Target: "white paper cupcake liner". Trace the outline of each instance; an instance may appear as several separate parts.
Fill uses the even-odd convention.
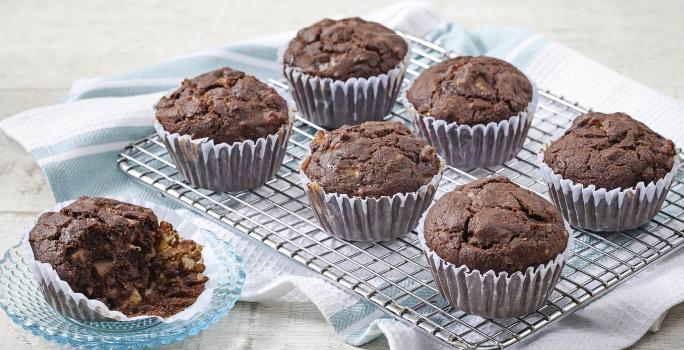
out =
[[[441,166],[438,174],[433,177],[429,184],[424,185],[414,192],[396,194],[392,196],[384,196],[377,198],[364,198],[349,196],[347,194],[327,193],[316,183],[310,180],[303,171],[300,171],[300,179],[316,218],[325,231],[331,235],[344,240],[353,241],[375,242],[392,240],[411,231],[415,228],[423,213],[431,204],[440,182],[445,166]]]
[[[510,274],[506,272],[496,273],[492,269],[483,273],[478,270],[471,270],[464,265],[458,266],[444,260],[427,246],[423,232],[423,218],[419,225],[418,236],[439,293],[454,307],[467,313],[493,319],[524,316],[533,312],[543,306],[552,293],[554,288],[560,277],[565,261],[571,256],[573,236],[570,226],[565,221],[565,226],[569,236],[566,248],[563,252],[547,263],[536,267],[530,267],[524,272],[517,272]]]
[[[282,126],[278,132],[256,140],[250,140],[230,144],[224,143],[216,144],[207,138],[193,139],[188,135],[172,134],[165,130],[161,124],[155,119],[154,128],[164,144],[179,172],[193,186],[220,192],[235,192],[252,189],[262,185],[275,176],[282,163],[292,126],[292,122]]]
[[[205,233],[196,226],[171,210],[156,203],[137,200],[132,197],[123,198],[111,197],[110,198],[142,206],[152,209],[159,221],[166,221],[172,224],[182,238],[191,239],[202,246],[202,257],[205,268],[204,275],[208,277],[204,290],[193,304],[181,312],[166,318],[152,315],[129,317],[119,311],[111,310],[101,301],[94,299],[88,299],[84,294],[73,291],[67,282],[62,280],[49,263],[45,263],[35,260],[28,238],[31,227],[27,228],[23,234],[22,243],[26,262],[30,265],[36,280],[48,304],[65,316],[78,320],[89,321],[131,321],[149,318],[154,318],[166,323],[177,321],[188,320],[210,308],[213,293],[219,284],[229,273],[218,260],[215,248],[210,242]],[[75,201],[59,202],[51,211],[58,211]]]
[[[389,114],[397,99],[405,73],[411,57],[411,48],[409,44],[405,59],[387,73],[367,78],[350,78],[346,80],[335,80],[331,78],[321,78],[306,73],[295,67],[284,67],[284,74],[288,82],[298,109],[306,119],[321,127],[332,129],[345,125],[355,125],[366,121],[381,120]]]
[[[603,188],[597,188],[593,185],[586,186],[564,178],[555,172],[543,162],[543,153],[539,153],[539,165],[540,171],[548,187],[550,197],[565,219],[573,226],[593,231],[623,231],[636,228],[650,221],[659,211],[666,197],[678,170],[680,161],[679,156],[675,156],[672,170],[664,177],[655,182],[646,183],[640,182],[634,187],[623,189],[619,188],[610,190]]]
[[[539,96],[536,88],[533,83],[533,95],[532,100],[525,109],[516,115],[497,123],[479,124],[473,126],[447,122],[428,115],[421,115],[408,100],[405,93],[402,100],[407,112],[416,128],[418,135],[427,140],[446,161],[448,165],[464,169],[478,168],[502,164],[511,159],[522,149],[537,106]]]

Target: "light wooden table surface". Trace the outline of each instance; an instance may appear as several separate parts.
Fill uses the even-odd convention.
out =
[[[200,2],[180,1],[95,1],[83,2],[72,0],[56,2],[0,0],[0,119],[29,108],[51,104],[66,93],[72,81],[77,78],[108,76],[160,61],[166,58],[228,43],[302,27],[329,14],[356,15],[377,9],[393,2],[365,0],[277,2],[254,0],[240,4],[217,0]],[[684,2],[676,0],[658,1],[593,1],[537,2],[530,0],[516,1],[435,1],[444,17],[457,20],[469,27],[488,24],[522,26],[568,45],[630,77],[680,99],[684,97]],[[277,349],[352,349],[338,338],[312,304],[290,305],[275,303],[239,303],[229,316],[200,335],[174,346],[190,349]],[[31,223],[37,213],[53,203],[44,175],[28,155],[14,142],[0,134],[0,251],[17,242],[20,228]],[[645,335],[634,349],[684,348],[684,306],[680,305],[670,312],[659,333]],[[11,322],[3,313],[0,317],[0,349],[50,348],[55,346],[25,332]],[[387,349],[386,340],[380,338],[363,348],[369,349]]]

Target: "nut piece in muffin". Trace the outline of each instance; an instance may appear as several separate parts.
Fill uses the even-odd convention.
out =
[[[571,126],[562,137],[552,143],[543,151],[544,161],[556,174],[585,186],[594,185],[598,188],[613,189],[620,188],[624,189],[636,186],[640,181],[649,184],[665,177],[672,169],[676,152],[673,142],[654,132],[644,124],[623,113],[607,114],[592,112],[576,118]]]
[[[569,238],[561,215],[553,205],[537,195],[515,184],[505,177],[497,176],[475,181],[456,188],[439,199],[428,211],[424,224],[424,236],[426,245],[441,258],[457,266],[465,265],[469,270],[478,270],[482,273],[489,271],[513,273],[548,263],[565,250]]]
[[[173,315],[192,305],[204,289],[208,279],[203,273],[205,269],[202,257],[202,247],[191,240],[182,240],[169,222],[159,222],[151,209],[111,199],[82,197],[58,212],[48,212],[41,215],[28,237],[36,261],[50,264],[62,280],[68,283],[74,292],[83,293],[87,298],[100,300],[111,309],[119,311],[128,316],[151,315],[166,317]]]
[[[440,170],[441,161],[433,148],[424,141],[414,136],[406,126],[399,122],[388,122],[372,121],[353,126],[345,126],[330,132],[318,131],[310,145],[312,153],[302,163],[301,169],[313,183],[329,193],[345,194],[356,197],[378,197],[416,191],[422,186],[427,185]]]
[[[256,140],[276,133],[285,125],[289,123],[288,108],[285,100],[272,88],[252,76],[230,68],[225,67],[183,81],[180,87],[169,95],[162,98],[156,106],[156,118],[166,131],[183,135],[190,135],[192,139],[208,138],[216,144],[223,143],[231,144],[248,140]]]
[[[289,45],[284,54],[283,60],[286,67],[295,67],[310,75],[338,80],[345,80],[351,78],[367,78],[386,73],[399,65],[407,54],[408,46],[402,38],[391,30],[378,23],[366,21],[357,17],[338,20],[324,19],[299,31],[294,39],[290,41]]]
[[[420,114],[455,123],[468,125],[485,124],[492,122],[497,123],[510,118],[525,110],[533,97],[533,88],[531,83],[525,75],[512,65],[500,59],[483,56],[475,57],[463,56],[446,60],[427,69],[416,79],[407,91],[407,99]]]

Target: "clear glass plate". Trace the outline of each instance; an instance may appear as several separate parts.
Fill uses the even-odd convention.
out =
[[[208,233],[213,245],[223,249],[216,249],[220,262],[226,265],[229,276],[220,283],[212,295],[211,308],[189,320],[169,323],[163,323],[155,319],[146,319],[129,322],[95,322],[79,321],[63,316],[47,304],[24,258],[19,244],[6,251],[0,263],[0,304],[7,314],[13,321],[32,333],[53,342],[83,348],[137,349],[168,344],[198,333],[225,316],[234,306],[240,294],[245,277],[242,260],[235,252],[230,244],[217,238],[214,234]]]

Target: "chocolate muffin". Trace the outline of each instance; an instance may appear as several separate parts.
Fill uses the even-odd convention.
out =
[[[485,124],[492,122],[497,123],[516,115],[527,108],[533,97],[533,89],[532,85],[525,75],[512,65],[499,59],[482,56],[477,57],[464,56],[446,60],[423,71],[407,91],[407,99],[420,114],[451,122],[468,125]]]
[[[156,106],[156,118],[166,131],[183,135],[190,135],[192,139],[208,138],[216,144],[240,142],[262,138],[277,132],[289,122],[288,107],[285,100],[272,88],[252,76],[230,68],[225,67],[183,81],[180,87],[168,96],[163,97]]]
[[[399,122],[381,122],[373,121],[354,126],[346,126],[330,132],[318,131],[310,145],[312,154],[304,160],[301,168],[310,180],[318,184],[324,191],[358,197],[372,197],[391,196],[398,193],[412,192],[429,183],[440,170],[440,160],[433,148],[412,134],[409,129]]]
[[[50,264],[62,280],[68,283],[74,292],[83,293],[87,298],[100,300],[111,309],[119,311],[129,316],[152,315],[167,317],[177,313],[193,304],[203,290],[208,278],[203,275],[205,268],[202,257],[202,247],[191,240],[182,240],[169,222],[157,222],[157,218],[151,209],[110,199],[82,197],[58,212],[43,213],[29,235],[29,242],[36,260]]]
[[[612,189],[619,188],[625,189],[636,186],[639,182],[650,183],[665,177],[672,169],[676,152],[673,142],[654,132],[644,124],[623,113],[614,113],[608,114],[592,112],[577,117],[562,137],[550,144],[544,152],[544,161],[554,172],[562,177],[587,186],[594,185],[598,188]]]
[[[405,41],[393,31],[378,23],[366,21],[357,17],[338,20],[324,19],[299,31],[294,39],[290,41],[283,58],[285,66],[296,67],[311,75],[338,80],[345,80],[351,78],[367,78],[385,73],[398,66],[404,59],[407,53],[408,47]]]
[[[262,185],[275,176],[284,158],[291,129],[290,111],[285,101],[273,88],[242,72],[225,67],[184,81],[179,88],[168,96],[163,97],[156,106],[155,130],[164,144],[180,175],[193,186],[219,192],[237,192],[252,189]]]
[[[511,273],[548,263],[565,250],[569,238],[560,213],[552,204],[535,194],[513,183],[507,177],[497,176],[475,181],[456,188],[439,199],[428,211],[424,225],[425,244],[444,260],[458,266],[464,265],[470,270],[505,272]]]

